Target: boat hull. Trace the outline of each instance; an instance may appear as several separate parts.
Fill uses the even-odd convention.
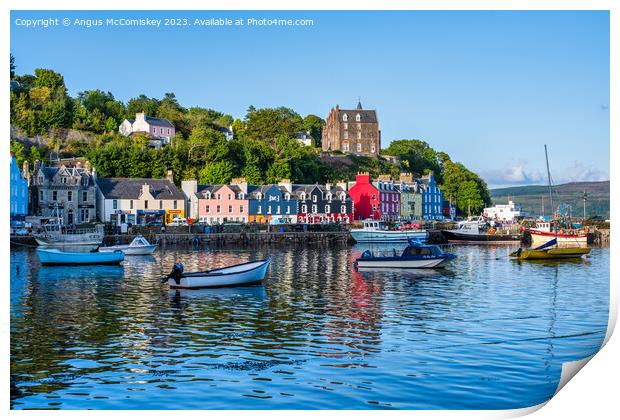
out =
[[[410,239],[422,240],[427,238],[427,232],[418,230],[412,231],[408,230],[402,231],[387,231],[378,230],[374,231],[358,229],[351,230],[351,235],[354,240],[359,243],[366,243],[375,242],[373,243],[384,242],[388,243],[397,242],[406,242]]]
[[[127,255],[150,255],[154,252],[158,245],[140,246],[132,247],[128,245],[115,245],[117,246],[101,247],[99,248],[99,252],[103,252],[107,253],[117,251],[115,250],[123,251]]]
[[[68,252],[52,249],[43,249],[39,248],[36,252],[42,265],[119,265],[124,259],[124,253],[120,251],[109,253],[87,252]]]
[[[543,244],[547,242],[552,239],[557,238],[557,244],[587,245],[587,233],[577,234],[563,234],[551,232],[546,232],[534,230],[530,230],[529,232],[531,236],[532,244]]]
[[[242,286],[255,284],[259,284],[264,280],[270,262],[269,258],[265,260],[246,263],[220,269],[211,270],[203,273],[189,273],[182,275],[179,279],[169,278],[168,283],[171,288],[178,289],[194,289]]]
[[[442,230],[441,232],[447,240],[451,242],[470,243],[491,243],[495,244],[508,243],[520,243],[522,239],[520,234],[473,234],[460,232],[453,230]]]
[[[546,249],[538,250],[534,249],[528,250],[523,250],[519,253],[518,251],[509,255],[514,257],[520,260],[533,260],[556,259],[572,259],[579,258],[590,253],[590,248],[553,248],[551,249]]]
[[[359,258],[356,262],[358,268],[384,268],[407,269],[442,268],[450,258],[436,258],[414,259],[408,259],[384,257],[374,257],[376,258],[367,259]]]

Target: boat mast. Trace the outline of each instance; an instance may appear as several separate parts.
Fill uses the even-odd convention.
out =
[[[552,216],[555,222],[555,212],[553,204],[552,187],[549,165],[547,148],[546,144],[544,145],[545,151],[546,165],[547,169],[548,179],[549,193],[550,201],[550,205],[552,213]],[[554,223],[554,230],[557,234],[557,223]]]

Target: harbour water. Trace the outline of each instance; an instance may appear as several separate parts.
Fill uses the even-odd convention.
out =
[[[526,407],[549,400],[558,385],[562,362],[584,358],[598,351],[605,335],[609,305],[609,248],[593,248],[590,259],[574,262],[517,262],[506,258],[513,246],[447,246],[443,248],[458,255],[448,270],[408,272],[356,272],[351,266],[364,247],[323,248],[316,246],[201,249],[163,249],[148,257],[128,257],[121,267],[41,267],[32,249],[16,247],[11,250],[11,403],[12,409],[500,409]],[[188,272],[268,256],[273,260],[264,286],[173,292],[159,280],[177,262],[182,262]]]

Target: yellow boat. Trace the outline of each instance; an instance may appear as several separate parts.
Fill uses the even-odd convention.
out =
[[[510,254],[510,256],[521,260],[559,259],[579,258],[590,253],[590,248],[570,247],[564,247],[562,248],[534,249],[528,249],[524,250],[520,249]]]

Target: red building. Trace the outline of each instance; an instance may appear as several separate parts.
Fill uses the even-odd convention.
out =
[[[349,195],[350,195],[354,205],[354,215],[356,220],[372,219],[376,220],[380,220],[382,215],[381,210],[381,197],[378,189],[371,182],[369,173],[361,173],[356,176],[356,182],[349,190]]]

